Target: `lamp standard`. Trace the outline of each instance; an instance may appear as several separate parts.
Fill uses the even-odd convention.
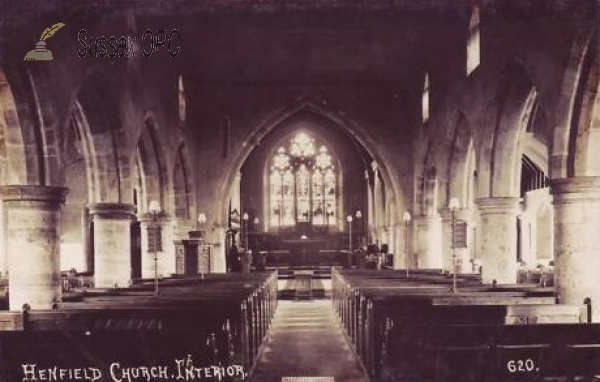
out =
[[[347,217],[347,221],[349,225],[349,249],[351,253],[352,251],[352,223],[353,219],[352,215],[348,215]]]
[[[455,228],[456,222],[455,213],[460,207],[459,201],[456,197],[450,198],[449,207],[452,214],[452,236],[451,240],[452,250],[453,274],[453,293],[457,293],[457,264],[455,240]]]
[[[157,260],[158,262],[157,253],[157,237],[159,233],[156,223],[157,221],[157,217],[161,210],[159,202],[155,200],[151,200],[149,204],[148,209],[152,216],[152,222],[151,231],[153,232],[152,239],[152,246],[154,265],[154,294],[159,295],[158,276],[158,267]]]
[[[364,233],[364,229],[362,223],[362,218],[363,216],[361,210],[357,210],[355,214],[355,216],[357,220],[357,231],[359,239],[359,246],[362,245],[363,241]]]
[[[409,256],[409,234],[408,230],[409,228],[409,224],[411,220],[411,216],[410,212],[406,211],[403,214],[403,220],[405,223],[405,249],[406,273],[406,277],[409,278],[409,269],[410,265]]]
[[[475,271],[475,264],[477,256],[477,225],[476,221],[472,221],[472,231],[473,235],[472,242],[472,252],[471,250],[472,258],[472,262],[473,266],[472,271]]]
[[[201,279],[205,279],[204,278],[205,269],[207,273],[210,273],[210,248],[205,247],[204,244],[205,229],[205,225],[207,221],[207,217],[205,213],[202,212],[198,214],[197,221],[199,225],[199,238],[200,240],[198,244],[198,249],[202,259],[205,263],[203,264],[199,264],[199,267]],[[209,251],[207,255],[205,251]],[[208,259],[204,258],[208,255]],[[205,264],[207,264],[205,268]]]
[[[242,217],[244,224],[244,234],[245,246],[245,250],[247,251],[249,250],[248,245],[248,224],[249,216],[247,212],[245,212]]]

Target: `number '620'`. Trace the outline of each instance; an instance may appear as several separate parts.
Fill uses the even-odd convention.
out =
[[[520,359],[516,360],[509,360],[507,363],[507,368],[510,373],[527,372],[531,372],[536,370],[535,362],[531,359],[527,358],[529,359],[524,360]]]

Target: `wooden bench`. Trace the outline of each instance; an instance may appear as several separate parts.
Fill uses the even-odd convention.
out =
[[[155,296],[153,283],[142,281],[130,288],[103,290],[88,290],[80,300],[61,302],[55,310],[41,311],[8,312],[0,315],[5,330],[11,329],[17,335],[32,336],[41,339],[48,333],[48,341],[58,332],[76,336],[83,332],[96,337],[110,336],[114,333],[127,333],[131,336],[146,334],[161,341],[161,335],[167,338],[171,335],[174,341],[183,333],[189,333],[195,340],[195,354],[207,361],[224,364],[236,363],[250,368],[265,337],[277,304],[277,276],[275,272],[246,275],[208,275],[204,277],[161,279],[160,293]],[[0,342],[0,358],[5,352],[4,344]],[[52,349],[52,343],[47,342],[44,349]],[[132,347],[131,343],[124,343],[124,347]]]
[[[547,288],[531,287],[512,285],[486,286],[467,278],[457,278],[457,290],[455,294],[452,290],[453,279],[447,275],[430,272],[415,272],[407,278],[406,274],[390,271],[357,271],[334,270],[332,273],[333,299],[334,306],[356,351],[361,357],[365,366],[373,378],[380,378],[385,375],[384,361],[390,350],[390,337],[392,328],[409,328],[426,325],[433,327],[448,325],[502,325],[506,322],[507,312],[511,307],[536,306],[556,306],[553,291]]]
[[[395,326],[390,330],[388,344],[381,371],[382,380],[397,381],[496,381],[593,380],[593,376],[600,374],[600,324],[547,324],[545,325],[447,325],[400,327]]]

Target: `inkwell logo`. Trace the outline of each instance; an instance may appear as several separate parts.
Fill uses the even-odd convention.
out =
[[[35,49],[28,52],[24,58],[24,61],[49,61],[53,60],[53,55],[51,51],[46,48],[46,40],[53,36],[57,31],[65,25],[64,23],[56,23],[50,27],[46,28],[43,32],[39,40],[34,37],[34,42],[36,40]]]

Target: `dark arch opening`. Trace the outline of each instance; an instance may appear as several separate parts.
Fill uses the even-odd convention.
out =
[[[361,210],[363,221],[367,221],[367,183],[365,176],[373,160],[363,147],[349,134],[342,128],[324,116],[306,110],[302,110],[281,122],[260,140],[241,167],[241,181],[240,185],[242,213],[248,212],[248,222],[253,223],[256,216],[262,223],[268,218],[265,214],[268,210],[268,200],[269,186],[267,174],[274,154],[282,144],[287,144],[297,132],[305,132],[321,144],[326,146],[338,167],[338,187],[339,195],[337,208],[335,229],[325,230],[307,229],[301,225],[295,225],[296,229],[287,230],[284,232],[260,232],[259,228],[269,226],[263,223],[259,227],[250,224],[247,228],[263,238],[262,243],[249,243],[259,246],[277,246],[278,240],[297,239],[305,235],[310,239],[326,239],[325,247],[337,249],[341,246],[346,246],[347,227],[346,216]],[[357,226],[355,226],[355,243],[359,240]],[[362,232],[366,228],[363,223]]]

